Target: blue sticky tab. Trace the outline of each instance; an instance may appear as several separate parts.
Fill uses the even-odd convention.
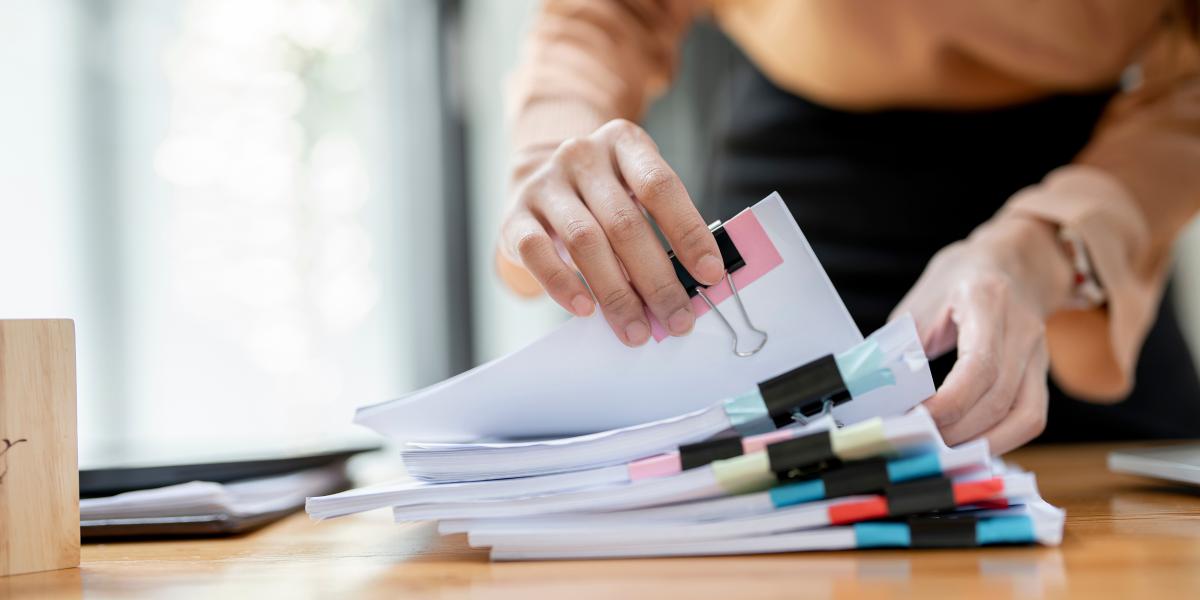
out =
[[[724,408],[732,426],[741,436],[757,435],[774,431],[776,428],[768,413],[766,405],[759,390],[756,388],[752,390],[725,401]]]
[[[853,525],[858,548],[896,547],[911,547],[911,537],[908,525],[904,523],[868,522]]]
[[[979,545],[1014,543],[1033,543],[1037,541],[1032,519],[1027,516],[1014,515],[1012,516],[1000,516],[981,519],[976,524],[976,538]]]
[[[824,499],[826,494],[823,480],[815,479],[776,487],[769,490],[769,495],[774,507],[779,508]]]
[[[941,474],[941,466],[937,453],[930,452],[907,457],[890,460],[886,466],[889,479],[892,483],[907,481],[921,478],[937,476]]]

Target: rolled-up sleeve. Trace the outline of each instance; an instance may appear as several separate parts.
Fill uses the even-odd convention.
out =
[[[685,0],[545,0],[536,13],[518,67],[509,80],[508,107],[515,157],[548,151],[566,139],[589,134],[608,120],[617,118],[640,119],[649,101],[667,87],[676,69],[680,44],[697,11],[696,2]]]
[[[1038,217],[1069,228],[1082,239],[1096,275],[1107,293],[1106,305],[1094,309],[1061,311],[1051,317],[1046,328],[1053,377],[1064,390],[1095,401],[1122,400],[1132,388],[1134,371],[1142,343],[1155,318],[1171,262],[1172,245],[1182,230],[1200,208],[1200,48],[1179,33],[1164,32],[1150,45],[1138,67],[1143,81],[1114,99],[1090,143],[1072,165],[1058,169],[1039,184],[1023,190],[1012,198],[1003,211]]]

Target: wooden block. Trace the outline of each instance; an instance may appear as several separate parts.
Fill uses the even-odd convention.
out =
[[[0,576],[79,566],[80,552],[78,485],[75,348],[74,325],[71,320],[0,320]]]

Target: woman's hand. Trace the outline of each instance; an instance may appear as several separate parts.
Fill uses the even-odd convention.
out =
[[[965,240],[944,248],[932,259],[918,281],[892,314],[912,313],[929,357],[937,357],[957,346],[957,361],[938,392],[925,403],[949,445],[985,436],[994,452],[1000,454],[1028,442],[1045,429],[1048,399],[1048,356],[1044,334],[1046,317],[1065,304],[1072,290],[1072,268],[1050,224],[1025,217],[1008,216],[990,220]]]
[[[690,333],[695,319],[691,303],[642,208],[654,219],[683,265],[700,283],[718,283],[725,271],[716,242],[676,174],[661,157],[654,142],[640,127],[623,119],[608,122],[591,135],[563,142],[548,159],[516,177],[515,201],[502,226],[499,253],[502,274],[515,288],[518,275],[505,261],[523,266],[557,303],[576,315],[585,316],[594,311],[593,293],[611,327],[624,344],[637,347],[647,341],[651,333],[646,308],[675,336]],[[586,286],[558,252],[560,243],[586,281]]]

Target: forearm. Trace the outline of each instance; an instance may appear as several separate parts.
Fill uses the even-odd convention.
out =
[[[604,2],[593,0],[546,0],[536,13],[524,46],[520,63],[510,78],[506,100],[512,132],[513,152],[517,159],[529,154],[545,154],[566,139],[588,135],[605,122],[618,118],[639,121],[648,101],[665,89],[675,71],[678,47],[697,9],[694,0],[627,0]]]
[[[515,199],[522,185],[550,159],[556,149],[566,140],[586,137],[606,123],[618,118],[638,121],[649,99],[665,87],[674,72],[678,46],[697,8],[691,0],[626,0],[618,2],[598,2],[594,0],[548,0],[541,5],[531,26],[518,67],[510,78],[506,101],[511,139],[509,173],[509,197]],[[539,294],[542,290],[514,254],[501,244],[497,251],[497,273],[512,290],[527,297]]]
[[[1052,370],[1059,386],[1079,397],[1105,402],[1120,401],[1133,386],[1133,373],[1144,337],[1154,319],[1169,268],[1172,243],[1200,206],[1200,80],[1195,53],[1184,57],[1162,55],[1177,45],[1159,45],[1148,54],[1143,70],[1146,81],[1136,90],[1124,93],[1110,106],[1092,141],[1073,164],[1051,173],[1044,181],[1017,194],[1000,214],[1041,219],[1060,228],[1067,228],[1081,240],[1099,282],[1107,296],[1105,304],[1086,310],[1061,310],[1051,316],[1046,327]]]

